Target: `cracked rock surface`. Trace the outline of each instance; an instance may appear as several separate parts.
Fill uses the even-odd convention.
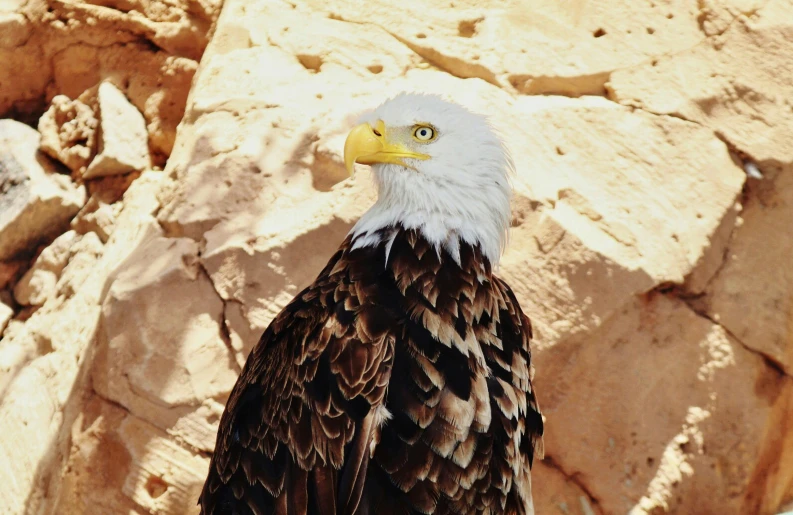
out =
[[[207,37],[214,3],[138,1],[133,9],[76,3],[30,3],[0,15],[0,54],[28,63],[32,49],[53,68],[42,84],[23,72],[15,90],[0,72],[0,110],[20,113],[43,96],[54,104],[39,126],[53,134],[46,151],[79,172],[97,152],[86,92],[99,83],[69,86],[97,65],[144,116],[153,164],[168,162],[163,173],[149,170],[91,181],[62,234],[28,260],[0,262],[0,388],[0,435],[0,457],[11,466],[0,469],[0,504],[15,513],[198,513],[196,504],[226,398],[248,353],[275,314],[314,277],[375,197],[366,168],[348,180],[340,157],[346,133],[362,111],[405,89],[439,93],[489,115],[512,152],[516,167],[511,239],[499,273],[511,284],[535,328],[536,387],[546,420],[546,456],[532,471],[536,513],[574,515],[689,513],[773,515],[793,500],[793,233],[792,107],[793,11],[789,0],[685,0],[677,2],[560,2],[549,0],[493,2],[403,2],[398,10],[384,2],[307,2],[226,0],[187,98],[187,88]],[[161,71],[158,82],[132,72],[146,68]],[[101,36],[98,27],[123,27],[112,36]],[[46,27],[29,23],[38,15]]]
[[[112,81],[144,116],[156,164],[162,164],[172,149],[177,125],[181,118],[195,69],[208,40],[207,34],[219,11],[221,0],[145,0],[98,2],[43,0],[4,0],[0,5],[0,82],[0,117],[12,116],[29,121],[37,119],[47,108],[52,98],[59,94],[73,99],[105,79]]]

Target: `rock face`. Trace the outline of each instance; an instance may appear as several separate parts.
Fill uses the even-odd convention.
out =
[[[157,206],[155,196],[162,180],[161,173],[147,171],[124,194],[116,228],[105,245],[94,231],[82,235],[70,231],[58,238],[36,261],[34,265],[17,284],[15,290],[18,300],[37,304],[38,308],[10,322],[3,334],[0,349],[0,432],[16,436],[0,438],[0,452],[5,458],[6,466],[0,468],[0,480],[6,483],[0,502],[9,513],[60,513],[53,505],[60,491],[62,468],[69,455],[71,427],[83,412],[82,402],[92,391],[89,374],[95,347],[93,343],[100,321],[102,297],[108,275],[123,261],[140,239],[156,233],[158,227],[152,215]]]
[[[784,264],[793,251],[793,234],[789,231],[787,222],[793,219],[793,168],[788,164],[767,180],[751,185],[741,218],[741,224],[736,228],[721,272],[707,287],[706,294],[697,301],[697,306],[756,351],[761,353],[782,368],[786,374],[793,375],[793,348],[791,344],[793,312],[793,268]]]
[[[52,100],[51,106],[39,121],[38,130],[42,134],[41,149],[46,153],[72,170],[82,172],[96,154],[97,141],[96,134],[99,124],[91,107],[78,100],[73,101],[64,95],[57,95]]]
[[[145,121],[140,113],[112,83],[104,82],[99,85],[97,102],[100,119],[100,135],[98,153],[82,175],[85,179],[111,175],[116,175],[148,169],[151,165]]]
[[[0,5],[0,92],[0,117],[11,115],[33,120],[45,111],[51,99],[60,94],[73,99],[105,80],[113,81],[144,116],[156,164],[162,164],[172,149],[177,125],[181,119],[193,74],[207,41],[207,34],[220,9],[220,0],[182,1],[145,0],[129,3],[108,3],[5,0]]]
[[[4,302],[5,301],[0,300],[0,334],[4,331],[14,314],[13,308]]]
[[[70,259],[72,246],[77,238],[75,231],[68,231],[57,238],[46,248],[42,252],[32,265],[16,284],[14,290],[14,296],[17,303],[27,306],[41,306],[54,295],[58,279]]]
[[[40,134],[23,124],[10,120],[0,120],[0,260],[7,259],[56,231],[63,228],[85,202],[85,189],[72,182],[69,176],[58,173],[53,163],[39,152]]]
[[[341,157],[344,137],[360,112],[403,90],[437,92],[490,116],[512,153],[516,166],[512,234],[499,273],[511,284],[535,328],[536,387],[546,420],[546,456],[532,471],[537,514],[773,514],[793,501],[793,274],[791,265],[793,207],[790,84],[780,78],[793,74],[793,8],[788,0],[656,3],[464,2],[432,6],[413,0],[395,9],[379,2],[251,2],[227,0],[197,73],[175,144],[169,95],[185,95],[185,75],[165,73],[159,86],[120,68],[195,62],[210,7],[147,3],[127,13],[88,4],[57,4],[49,28],[31,28],[27,18],[0,14],[0,57],[35,48],[42,59],[55,49],[39,33],[54,30],[67,42],[82,28],[99,39],[97,26],[129,26],[161,50],[125,45],[67,45],[54,61],[54,81],[63,88],[40,124],[46,151],[79,174],[101,151],[90,121],[102,119],[102,132],[122,129],[84,94],[99,83],[91,70],[96,64],[143,115],[154,162],[173,148],[164,173],[150,171],[88,181],[89,195],[68,215],[61,234],[29,262],[7,262],[0,269],[0,329],[5,305],[13,312],[0,342],[0,435],[0,451],[11,466],[0,469],[0,504],[14,513],[194,513],[222,409],[247,354],[275,314],[315,276],[375,196],[366,171],[347,181]],[[7,87],[0,70],[0,99],[18,110],[45,87]],[[81,72],[92,76],[70,88]]]

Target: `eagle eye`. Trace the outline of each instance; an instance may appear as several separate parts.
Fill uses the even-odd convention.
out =
[[[426,143],[431,141],[435,139],[436,135],[436,131],[431,127],[427,125],[416,125],[413,130],[413,138],[417,141],[422,143]]]

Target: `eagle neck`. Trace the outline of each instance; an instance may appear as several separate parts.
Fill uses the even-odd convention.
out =
[[[437,251],[445,250],[453,260],[459,264],[461,247],[465,244],[479,248],[493,266],[497,265],[508,238],[511,190],[506,180],[499,180],[468,184],[461,182],[464,177],[475,176],[479,174],[458,174],[455,180],[446,180],[428,173],[420,173],[395,165],[373,165],[373,175],[378,192],[377,202],[357,221],[350,233],[354,238],[356,247],[380,245],[383,237],[392,228],[416,229]]]
[[[351,236],[351,249],[379,253],[378,260],[382,259],[385,267],[397,275],[407,272],[414,275],[428,269],[437,271],[442,268],[451,272],[458,270],[462,273],[473,274],[482,283],[491,279],[493,266],[479,244],[471,244],[461,239],[456,240],[456,245],[438,245],[427,239],[420,229],[405,227],[397,223],[396,225],[382,228],[375,232]],[[410,270],[404,268],[409,266]]]

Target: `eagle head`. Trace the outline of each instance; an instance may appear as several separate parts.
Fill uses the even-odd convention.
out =
[[[495,266],[505,245],[509,226],[511,189],[508,178],[513,166],[508,151],[485,117],[434,95],[403,93],[388,100],[371,112],[364,115],[350,132],[345,143],[344,162],[351,175],[356,163],[371,165],[378,193],[377,202],[358,222],[352,230],[356,246],[376,245],[383,239],[383,229],[399,227],[417,230],[434,245],[445,248],[453,258],[459,261],[459,245],[466,244],[480,247],[483,255]]]

